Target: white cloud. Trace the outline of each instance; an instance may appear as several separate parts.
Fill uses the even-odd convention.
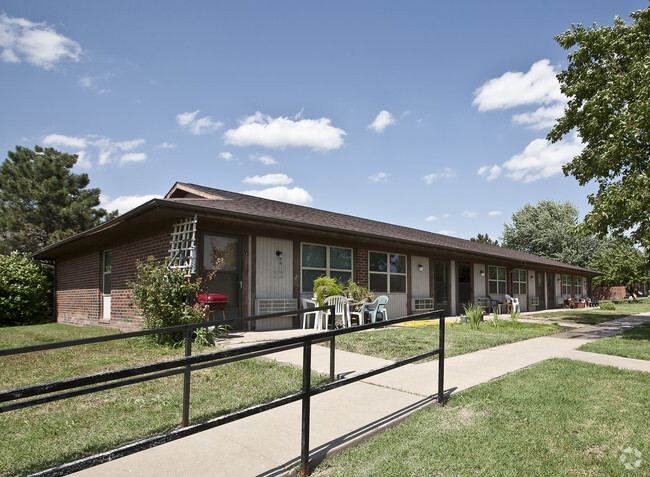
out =
[[[93,87],[94,83],[93,78],[91,77],[81,77],[79,81],[79,83],[82,87],[87,88],[89,89]]]
[[[496,179],[500,176],[502,172],[502,168],[496,164],[491,166],[482,166],[478,171],[478,175],[485,176],[488,181],[492,181]]]
[[[436,179],[441,178],[450,179],[454,177],[455,177],[455,173],[452,169],[448,168],[446,168],[444,172],[440,173],[435,173],[429,174],[424,176],[423,179],[427,184],[432,184]]]
[[[498,216],[502,215],[502,211],[496,210],[492,211],[490,211],[488,212],[488,216]]]
[[[531,129],[550,129],[555,123],[557,118],[563,116],[566,102],[562,101],[548,107],[542,106],[533,112],[529,112],[513,115],[512,120],[514,124],[526,126]]]
[[[146,160],[147,156],[145,153],[129,153],[121,156],[120,161],[120,165],[131,162],[142,162]]]
[[[261,154],[250,154],[249,156],[250,160],[260,162],[264,165],[273,165],[277,164],[277,162],[274,158],[269,155]]]
[[[77,162],[76,162],[75,166],[82,169],[90,169],[92,165],[91,161],[89,160],[87,156],[86,151],[82,150],[76,153],[78,156]]]
[[[118,210],[120,215],[139,206],[155,198],[160,198],[163,196],[157,195],[145,195],[139,196],[135,195],[127,196],[121,196],[111,201],[109,196],[102,195],[100,198],[100,206],[108,211]]]
[[[562,166],[581,153],[583,146],[577,134],[574,133],[563,140],[556,143],[549,142],[544,139],[537,139],[528,144],[522,153],[515,155],[500,165],[484,166],[479,169],[479,175],[487,175],[487,180],[493,180],[503,174],[516,181],[530,182],[551,177],[562,173]]]
[[[159,145],[155,147],[158,149],[172,149],[176,147],[175,144],[166,142],[164,142]]]
[[[388,181],[388,174],[383,172],[380,172],[375,175],[371,176],[369,176],[369,179],[374,182],[380,183],[384,183]]]
[[[76,148],[83,149],[87,147],[87,143],[86,139],[77,137],[67,136],[62,135],[58,134],[51,134],[42,139],[43,145],[47,146]]]
[[[75,62],[80,61],[82,50],[78,43],[56,32],[53,27],[44,22],[36,23],[23,18],[12,18],[3,13],[0,16],[0,59],[9,63],[18,63],[25,61],[30,64],[48,70],[53,68],[62,60],[68,58]]]
[[[382,133],[388,126],[395,125],[396,121],[391,113],[385,110],[381,110],[378,114],[374,121],[367,127],[373,130],[378,133]]]
[[[98,85],[98,81],[105,80],[112,75],[104,75],[104,77],[96,77],[88,76],[80,77],[79,81],[79,85],[86,89],[93,91],[98,94],[106,94],[111,92],[111,90],[107,88],[102,88]]]
[[[102,165],[113,163],[118,163],[122,165],[129,162],[141,162],[147,159],[146,154],[139,152],[130,152],[143,145],[146,141],[142,138],[125,141],[116,142],[105,136],[89,135],[82,137],[66,136],[58,134],[51,134],[43,138],[42,145],[49,147],[56,147],[60,149],[78,149],[75,153],[80,156],[77,163],[78,166],[87,169],[91,168],[92,163],[91,158],[95,153],[97,156],[97,164]]]
[[[557,73],[548,60],[544,59],[533,64],[527,73],[515,72],[506,72],[500,77],[491,79],[474,91],[475,97],[473,104],[478,106],[479,111],[488,111],[498,109],[505,109],[523,105],[538,104],[552,104],[558,102],[566,102],[566,98],[561,94],[559,82],[556,77]]]
[[[478,215],[478,212],[474,210],[466,210],[462,212],[461,216],[466,217],[474,217]]]
[[[269,199],[301,205],[307,205],[312,203],[313,199],[309,193],[304,189],[297,187],[290,189],[284,186],[280,186],[259,190],[252,190],[243,192],[243,194]]]
[[[221,152],[220,154],[219,152],[219,157],[227,161],[236,160],[235,156],[231,153],[229,152]]]
[[[293,182],[293,179],[289,177],[285,174],[266,174],[268,175],[261,176],[257,175],[252,177],[246,177],[243,181],[243,183],[262,185],[272,185],[274,186],[287,185]]]
[[[438,217],[434,216],[429,216],[424,220],[427,222],[432,222],[438,220]]]
[[[439,234],[451,236],[455,235],[456,232],[452,230],[441,230],[437,232],[439,233]]]
[[[127,141],[118,142],[114,143],[117,148],[124,151],[129,151],[134,149],[140,146],[145,143],[145,140],[140,138],[141,139],[138,139]]]
[[[176,116],[177,123],[183,128],[188,130],[195,135],[199,135],[213,132],[223,126],[223,123],[214,121],[213,122],[211,116],[207,116],[200,118],[196,118],[200,110],[195,110],[197,111],[181,113]]]
[[[343,130],[332,126],[330,119],[325,118],[315,119],[298,119],[294,120],[284,117],[273,118],[260,112],[256,113],[241,120],[239,128],[227,130],[224,135],[225,143],[240,146],[261,146],[270,148],[281,149],[288,147],[306,147],[323,151],[340,148],[343,144],[343,136],[347,135]]]

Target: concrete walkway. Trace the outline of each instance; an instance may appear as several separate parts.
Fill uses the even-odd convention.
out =
[[[73,474],[80,476],[194,476],[280,476],[292,471],[299,465],[301,425],[301,404],[297,402],[135,454]],[[315,396],[311,403],[311,459],[317,461],[327,454],[364,440],[382,429],[396,424],[417,410],[436,402],[438,362],[410,365]],[[593,326],[584,326],[564,333],[517,342],[445,359],[445,394],[461,391],[550,358],[561,357],[650,372],[650,362],[576,351],[582,344],[625,331],[650,320],[650,313],[632,316]],[[347,376],[386,365],[389,361],[337,350],[336,355],[336,374]],[[315,345],[312,349],[312,369],[329,374],[329,349]],[[302,349],[296,349],[272,355],[275,360],[302,366]],[[272,337],[265,333],[264,339],[278,339],[287,332],[274,332]],[[239,342],[253,341],[251,333],[239,338]]]

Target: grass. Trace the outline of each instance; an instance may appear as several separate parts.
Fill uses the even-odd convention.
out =
[[[533,314],[526,314],[525,319],[536,319],[563,322],[568,322],[593,325],[640,313],[650,312],[650,299],[645,298],[635,301],[618,301],[614,302],[616,309],[612,311],[608,310],[602,310],[598,308],[564,309],[556,311]]]
[[[512,476],[529,475],[552,476],[584,475],[597,476],[626,475],[650,475],[650,435],[647,431],[647,424],[650,420],[650,408],[647,404],[647,391],[650,387],[650,374],[561,359],[552,359],[452,396],[445,407],[431,406],[418,412],[399,425],[325,460],[315,469],[314,476],[392,476],[453,475]],[[627,447],[642,451],[643,463],[637,470],[627,471],[619,459]]]
[[[395,361],[428,351],[438,347],[439,330],[437,326],[406,326],[372,330],[364,332],[343,335],[336,338],[336,348],[343,350]],[[556,333],[562,330],[556,325],[550,325],[531,323],[513,323],[508,320],[501,320],[498,327],[494,327],[490,322],[483,322],[477,331],[471,330],[469,324],[446,323],[445,328],[445,356],[450,357],[513,342]]]
[[[0,475],[24,475],[179,427],[182,407],[182,376],[174,376],[145,383],[0,414]],[[302,381],[302,373],[300,369],[270,361],[250,359],[192,373],[190,422],[198,422],[299,391]],[[5,389],[179,357],[185,353],[182,349],[151,347],[139,339],[123,340],[0,358],[0,384]],[[96,328],[81,328],[58,324],[0,328],[0,348],[6,348],[86,337],[114,332]],[[325,383],[325,377],[312,375],[314,384]]]
[[[578,350],[637,359],[650,360],[650,321],[640,326],[627,331],[619,335],[601,339],[581,346]]]

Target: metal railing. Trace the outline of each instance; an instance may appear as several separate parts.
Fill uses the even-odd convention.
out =
[[[199,328],[321,311],[326,311],[334,317],[334,305],[225,320],[217,320],[193,324],[86,338],[82,339],[0,350],[0,357],[164,333],[185,332],[185,357],[154,363],[0,391],[0,408],[0,412],[5,412],[153,380],[184,373],[182,427],[169,432],[125,445],[109,451],[50,468],[34,475],[44,476],[65,475],[256,414],[297,401],[302,400],[301,475],[309,475],[309,463],[310,397],[416,362],[437,354],[439,358],[437,403],[442,404],[444,399],[444,325],[443,309],[425,313],[344,328],[327,330],[301,336],[254,344],[192,356],[192,335]],[[201,369],[266,355],[299,347],[303,347],[303,371],[301,391],[275,400],[190,425],[189,421],[191,373]],[[335,365],[335,337],[341,335],[412,321],[435,318],[440,319],[438,348],[382,367],[336,380]],[[311,350],[312,344],[330,341],[330,383],[315,387],[311,387]]]

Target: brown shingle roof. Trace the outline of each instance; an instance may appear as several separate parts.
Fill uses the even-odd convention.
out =
[[[397,240],[417,245],[431,246],[447,250],[469,253],[499,259],[506,259],[528,264],[582,272],[589,275],[598,275],[593,271],[510,249],[471,241],[411,228],[293,204],[282,202],[186,183],[176,183],[183,190],[192,189],[201,193],[202,198],[175,198],[163,199],[183,204],[238,214],[252,218],[269,219],[307,227],[323,228],[335,231]],[[205,197],[214,196],[214,199]]]

